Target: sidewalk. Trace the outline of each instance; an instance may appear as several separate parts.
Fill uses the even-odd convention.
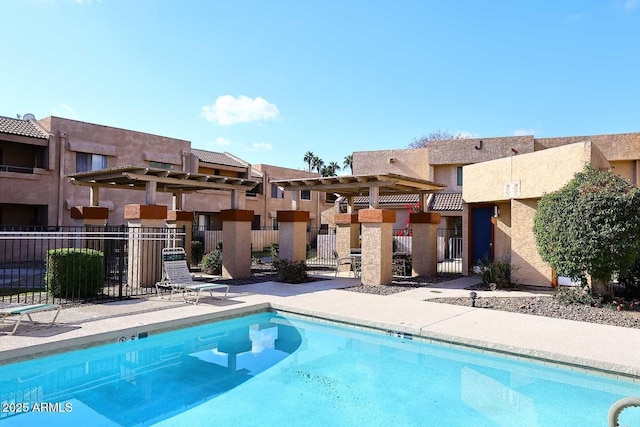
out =
[[[272,308],[281,311],[329,319],[381,329],[407,333],[446,343],[454,343],[601,370],[640,378],[640,329],[633,329],[429,302],[423,300],[435,296],[469,295],[464,287],[476,279],[466,277],[422,288],[414,289],[390,296],[371,295],[340,290],[359,284],[358,279],[340,278],[295,285],[271,282],[232,287],[228,301],[205,298],[195,307],[176,298],[172,301],[158,297],[62,309],[56,325],[50,328],[21,326],[14,336],[0,336],[0,364],[36,357],[70,347],[85,346],[135,338],[141,333],[151,333]],[[39,321],[49,321],[52,312],[33,315]],[[508,291],[509,296],[527,295],[519,291]],[[500,296],[494,290],[490,296]]]

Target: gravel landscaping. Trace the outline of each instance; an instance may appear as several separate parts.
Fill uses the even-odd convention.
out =
[[[490,297],[484,296],[476,299],[476,307],[504,311],[578,321],[596,323],[631,328],[640,328],[640,302],[629,304],[620,309],[614,304],[597,307],[581,304],[573,304],[565,305],[559,302],[552,296],[518,297]],[[461,277],[462,276],[449,276],[397,278],[389,285],[361,285],[344,289],[348,291],[380,295],[390,295],[411,289],[427,286]],[[239,280],[222,280],[218,278],[216,282],[240,285],[276,280],[276,275],[271,270],[258,272],[254,271],[251,278]],[[466,306],[470,306],[470,298],[438,298],[428,299],[432,302]],[[470,287],[469,291],[481,289],[486,290],[482,285]]]
[[[570,320],[603,324],[631,328],[640,328],[640,303],[628,304],[623,308],[618,309],[617,305],[613,304],[597,307],[581,304],[573,304],[565,305],[557,301],[552,295],[547,296],[525,297],[480,297],[476,299],[476,307],[480,308],[497,310]],[[419,277],[394,281],[391,285],[379,286],[361,286],[345,289],[349,291],[384,295],[389,295],[407,290],[411,288],[422,287],[448,280],[452,280],[452,276],[423,278]],[[428,301],[433,302],[465,306],[471,306],[471,298],[433,298]],[[482,285],[470,287],[469,291],[481,289],[486,290]]]

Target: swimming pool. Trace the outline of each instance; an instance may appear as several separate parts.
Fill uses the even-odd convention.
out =
[[[117,426],[142,425],[174,426],[223,425],[324,425],[517,426],[604,426],[610,405],[620,398],[640,394],[640,384],[509,359],[504,357],[425,343],[410,339],[270,313],[263,313],[91,348],[0,367],[0,425],[17,426],[49,425]],[[622,413],[621,424],[639,425],[640,415],[630,408]]]

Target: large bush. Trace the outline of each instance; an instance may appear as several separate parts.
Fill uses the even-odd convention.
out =
[[[583,281],[590,275],[595,285],[608,283],[613,272],[624,274],[634,265],[640,249],[640,190],[627,181],[608,170],[603,172],[588,164],[582,172],[576,174],[574,178],[558,191],[544,195],[540,200],[534,222],[534,232],[538,251],[543,259],[560,275]],[[601,286],[597,291],[606,292],[605,288]]]
[[[45,283],[47,284],[47,290],[52,293],[55,298],[88,298],[95,297],[103,287],[105,279],[104,270],[104,256],[102,252],[96,250],[88,249],[65,248],[49,250],[47,254],[46,263]]]
[[[215,249],[211,252],[206,254],[202,257],[201,266],[201,272],[212,275],[218,275],[222,274],[222,242],[218,241]]]
[[[277,281],[281,282],[294,284],[307,282],[309,279],[307,272],[307,267],[304,261],[292,261],[285,259],[278,259],[273,261],[273,266],[277,273]]]

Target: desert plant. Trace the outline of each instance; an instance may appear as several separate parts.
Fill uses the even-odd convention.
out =
[[[488,285],[494,284],[498,288],[506,288],[511,286],[512,267],[510,263],[508,262],[498,260],[490,261],[486,258],[481,260],[477,266],[478,270],[478,274],[483,282]]]
[[[601,299],[593,296],[588,290],[582,287],[571,287],[563,286],[558,289],[555,295],[556,300],[562,304],[565,305],[579,304],[592,306],[601,303]]]
[[[52,249],[47,252],[46,263],[45,283],[47,284],[47,289],[55,298],[88,298],[95,297],[103,287],[105,279],[104,270],[104,254],[100,251],[90,249],[64,248],[62,249]]]
[[[198,240],[193,240],[191,243],[191,258],[192,264],[198,265],[201,261],[204,254],[204,246],[202,241]]]
[[[278,259],[273,261],[273,266],[277,274],[277,281],[287,283],[302,283],[308,281],[307,267],[304,261],[292,261],[285,259]]]
[[[206,254],[202,258],[201,265],[201,271],[206,274],[215,275],[220,275],[222,272],[222,242],[218,241],[214,250]]]

